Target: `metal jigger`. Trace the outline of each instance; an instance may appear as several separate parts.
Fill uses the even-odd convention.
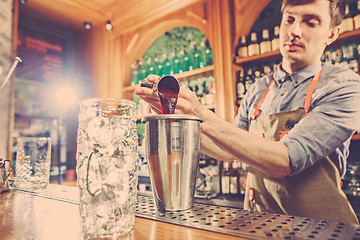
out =
[[[170,89],[177,93],[179,93],[180,89],[180,85],[178,79],[173,76],[169,75],[166,75],[162,77],[155,83],[156,84],[148,82],[145,78],[143,81],[140,81],[140,86],[143,87],[152,88],[157,96],[159,91],[161,92],[163,90]]]

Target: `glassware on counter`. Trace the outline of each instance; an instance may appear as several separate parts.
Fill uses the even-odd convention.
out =
[[[14,183],[13,187],[17,189],[26,190],[30,191],[38,189],[44,189],[48,186],[50,178],[51,149],[51,139],[44,137],[20,137],[17,141],[18,150],[17,151],[15,167],[15,174]]]
[[[77,181],[80,192],[80,213],[82,220],[83,232],[86,238],[115,238],[130,232],[133,228],[135,221],[135,212],[137,197],[138,169],[138,157],[137,146],[138,140],[136,122],[136,116],[135,103],[129,100],[110,98],[94,98],[84,100],[80,102],[79,124],[77,139]]]

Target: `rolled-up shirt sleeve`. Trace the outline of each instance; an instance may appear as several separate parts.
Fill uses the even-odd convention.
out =
[[[290,130],[288,135],[284,136],[280,141],[285,145],[288,150],[293,175],[300,173],[308,167],[314,164],[320,159],[329,156],[334,163],[339,169],[341,175],[345,174],[345,168],[344,164],[348,155],[348,147],[350,139],[353,133],[360,128],[360,85],[359,76],[352,72],[347,71],[344,77],[338,74],[334,74],[327,76],[321,76],[328,78],[327,83],[318,90],[314,92],[311,105],[311,111]]]

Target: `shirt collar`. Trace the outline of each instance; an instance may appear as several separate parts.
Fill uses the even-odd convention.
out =
[[[288,74],[282,70],[281,65],[281,64],[278,65],[276,73],[274,75],[274,79],[279,88],[285,81],[289,80],[293,82],[295,88],[298,84],[300,84],[304,81],[312,77],[316,74],[321,70],[321,62],[317,62],[313,64],[312,64],[292,73],[293,74]]]

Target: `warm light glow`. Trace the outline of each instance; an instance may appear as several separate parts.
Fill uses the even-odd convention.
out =
[[[69,87],[62,87],[56,90],[56,101],[59,105],[64,106],[69,106],[75,103],[76,103],[77,97],[76,93],[75,93],[74,89],[73,89]]]

